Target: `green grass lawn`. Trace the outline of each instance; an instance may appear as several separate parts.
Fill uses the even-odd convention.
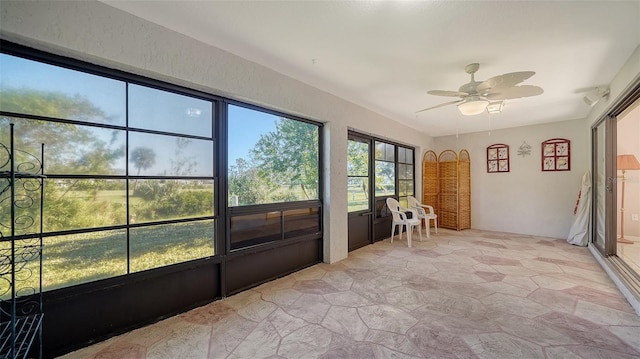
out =
[[[43,290],[55,289],[115,276],[127,274],[127,244],[124,230],[106,231],[44,238],[43,259]],[[213,242],[214,227],[212,220],[137,228],[131,229],[130,241],[131,247],[130,271],[135,272],[214,255]],[[31,294],[26,288],[38,287],[39,262],[34,261],[26,264],[17,280],[17,288],[24,288],[23,294]],[[10,296],[8,282],[3,279],[0,283],[0,298],[5,299]],[[2,254],[8,253],[10,242],[1,242],[0,247]]]
[[[368,209],[369,206],[368,199],[365,194],[361,189],[355,190],[348,190],[348,212],[364,210]]]
[[[46,291],[178,263],[214,255],[214,220],[205,220],[196,222],[129,228],[129,244],[125,229],[112,230],[43,238],[43,260],[42,289]],[[122,189],[110,189],[93,192],[77,189],[70,183],[55,184],[45,192],[44,232],[122,225],[126,224],[126,192],[122,182]],[[200,186],[180,187],[180,192],[172,192],[171,197],[178,198],[179,210],[162,212],[157,216],[148,218],[150,211],[162,210],[167,198],[163,195],[152,200],[129,196],[129,206],[132,224],[153,220],[165,220],[212,215],[211,209],[204,209],[207,213],[200,213],[201,209],[190,204],[203,205],[212,193]],[[25,266],[16,279],[16,288],[24,288],[19,293],[25,295],[30,294],[29,288],[39,287],[39,262],[21,263]],[[8,299],[10,287],[6,279],[10,268],[7,261],[0,261],[0,299]],[[354,200],[350,202],[350,208],[367,207],[367,198],[361,193],[354,193]],[[0,242],[0,257],[9,253],[10,241]],[[179,202],[194,197],[194,191],[201,201]],[[37,224],[28,228],[29,233],[38,232]],[[33,217],[38,208],[28,208],[29,214]],[[178,196],[187,192],[187,196]],[[15,243],[20,246],[22,240]],[[300,191],[297,187],[292,191]]]

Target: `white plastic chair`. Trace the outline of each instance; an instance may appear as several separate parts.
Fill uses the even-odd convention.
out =
[[[402,238],[402,226],[406,227],[408,247],[411,247],[412,236],[413,228],[418,227],[420,239],[422,242],[421,229],[421,224],[422,222],[418,217],[417,211],[412,209],[402,208],[397,200],[393,198],[387,198],[386,202],[392,214],[393,220],[392,224],[391,243],[393,243],[396,225],[399,227],[399,237]],[[412,212],[412,218],[408,220],[406,212]]]
[[[408,204],[410,208],[416,209],[418,213],[418,217],[420,220],[424,219],[427,233],[427,238],[430,238],[430,220],[433,220],[436,235],[438,233],[437,220],[437,216],[434,212],[433,206],[423,204],[419,202],[416,198],[412,196],[408,196]]]

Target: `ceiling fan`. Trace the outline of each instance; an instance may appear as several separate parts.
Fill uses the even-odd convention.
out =
[[[463,115],[476,115],[484,112],[488,105],[498,104],[500,109],[503,100],[514,99],[539,95],[543,93],[543,89],[537,86],[527,85],[516,86],[536,73],[531,71],[514,72],[496,76],[484,81],[476,81],[474,75],[478,70],[480,65],[477,63],[473,63],[466,66],[465,70],[471,77],[470,82],[461,86],[458,91],[431,90],[426,93],[431,95],[453,97],[459,97],[460,99],[453,101],[444,103],[417,111],[417,113],[437,108],[455,104]]]

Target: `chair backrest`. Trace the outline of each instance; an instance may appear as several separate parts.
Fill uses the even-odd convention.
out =
[[[430,207],[426,208],[421,207],[425,204],[420,203],[414,196],[408,196],[408,204],[410,208],[415,208],[413,207],[422,208],[425,212],[425,214],[429,215],[433,215],[434,213],[433,206],[428,206]]]
[[[387,205],[392,212],[393,220],[395,222],[400,222],[403,220],[402,219],[399,213],[398,213],[400,206],[399,202],[395,199],[390,197],[386,199],[386,201]]]

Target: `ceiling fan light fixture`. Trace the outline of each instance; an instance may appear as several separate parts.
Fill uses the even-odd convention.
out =
[[[477,96],[471,96],[457,106],[462,115],[469,116],[476,115],[480,114],[485,111],[489,102],[480,98]]]
[[[493,102],[488,104],[486,108],[487,112],[490,114],[494,114],[499,113],[502,111],[503,105],[503,101],[496,101],[498,102]]]

